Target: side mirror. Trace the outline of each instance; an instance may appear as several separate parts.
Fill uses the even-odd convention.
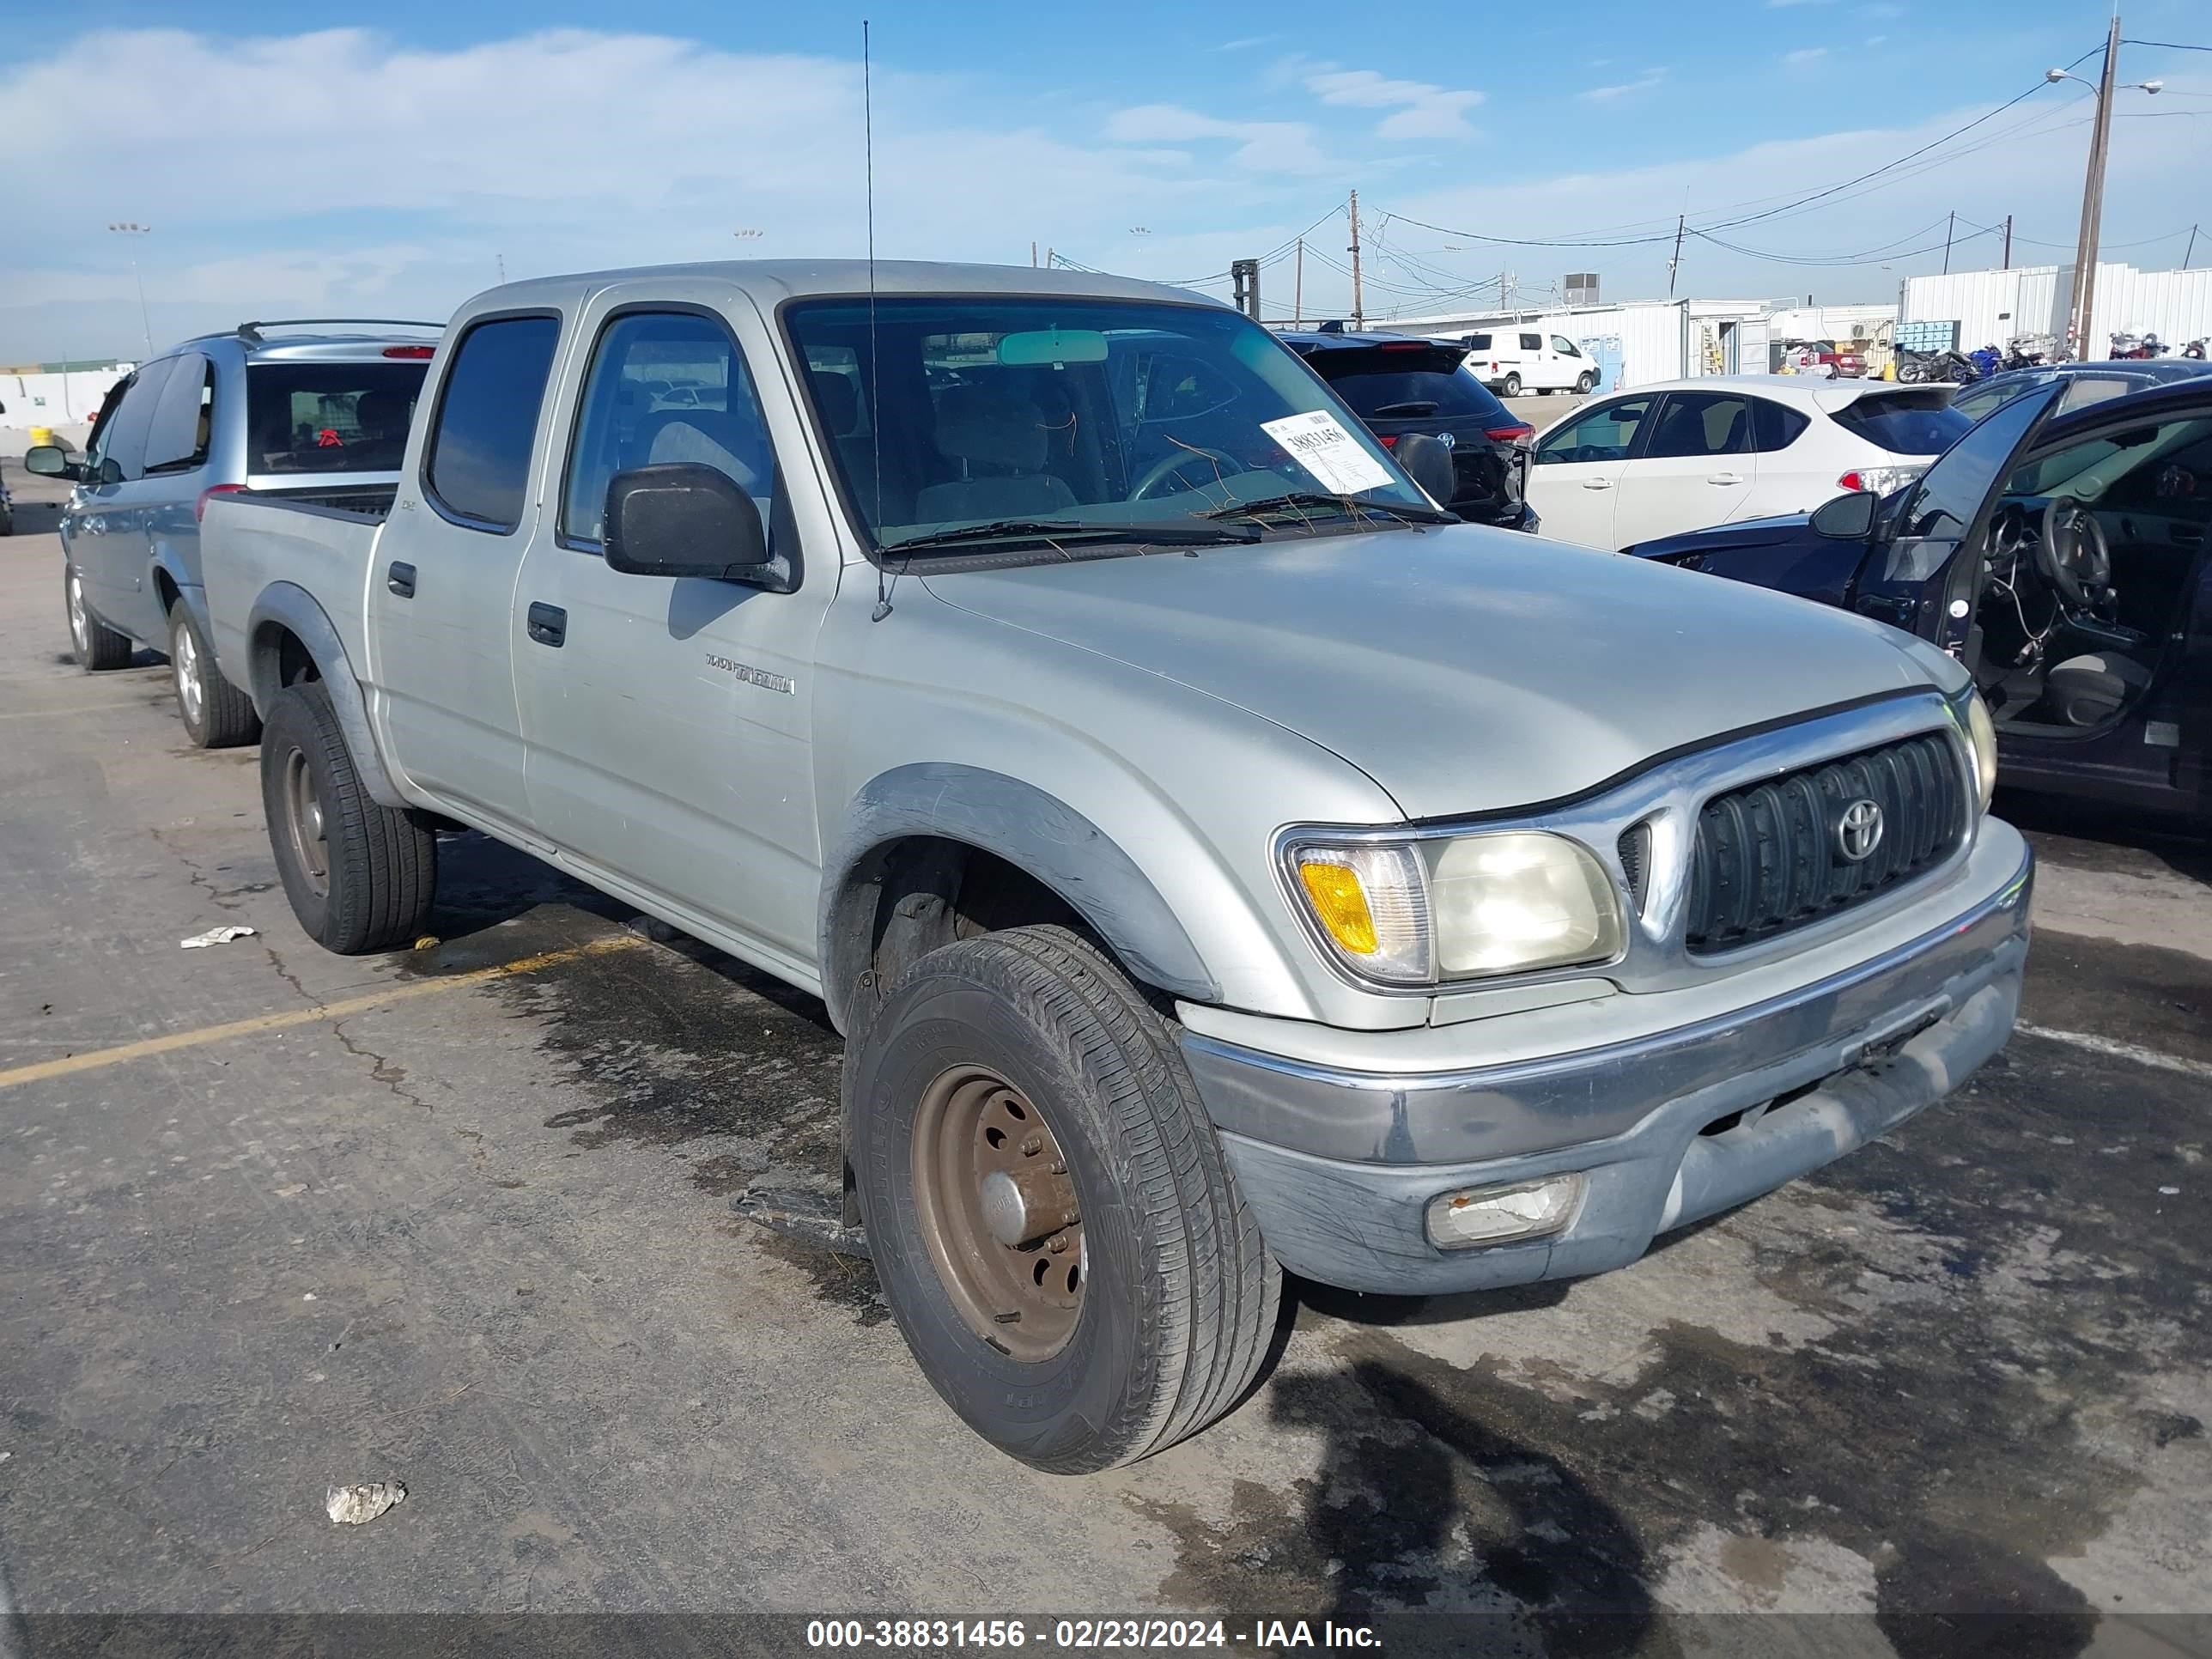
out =
[[[1425,434],[1407,434],[1400,436],[1390,451],[1399,464],[1439,507],[1447,506],[1456,491],[1452,452],[1437,438]]]
[[[26,451],[23,459],[24,471],[33,475],[78,479],[82,476],[82,466],[70,460],[65,451],[59,445],[47,444],[31,447]]]
[[[1880,498],[1872,491],[1858,490],[1833,498],[1819,506],[1809,517],[1809,526],[1817,533],[1826,538],[1853,540],[1864,539],[1872,531],[1875,512]]]
[[[610,480],[605,503],[604,556],[610,568],[623,574],[748,581],[766,574],[771,562],[760,511],[752,499],[723,472],[703,464],[686,462],[654,465],[619,471]]]

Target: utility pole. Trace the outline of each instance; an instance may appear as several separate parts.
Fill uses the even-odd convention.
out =
[[[507,281],[503,252],[495,252],[495,258],[498,283],[503,286]]]
[[[1294,264],[1294,288],[1293,319],[1294,326],[1302,325],[1303,315],[1302,301],[1303,237],[1297,239]]]
[[[2190,239],[2182,264],[2181,269],[2186,271],[2190,267],[2195,242],[2197,235],[2198,227],[2192,223]]]
[[[2002,268],[2008,270],[2010,252],[2012,242],[2013,216],[2008,213],[2004,224],[2002,264]]]
[[[1950,213],[1947,225],[1947,233],[1942,270],[1943,274],[1948,275],[1955,226],[1955,210]]]
[[[1355,331],[1364,327],[1358,207],[1357,191],[1352,190],[1349,196],[1350,244],[1352,321]]]
[[[1033,238],[1030,244],[1031,263],[1033,269],[1038,266],[1038,244]]]
[[[145,340],[147,357],[150,359],[154,354],[151,338],[149,317],[140,264],[136,254],[134,242],[134,251],[131,260],[142,314],[142,326]],[[110,222],[107,231],[134,239],[150,234],[150,226],[133,222]]]
[[[2101,203],[2121,23],[2116,10],[2112,19],[2097,94],[2097,107],[2086,173],[2069,322],[2075,357],[2084,362],[2089,359]]]
[[[1670,299],[1674,295],[1679,267],[1680,249],[1685,231],[1686,214],[1678,216],[1678,229],[1669,264],[1669,284],[1668,295]]]

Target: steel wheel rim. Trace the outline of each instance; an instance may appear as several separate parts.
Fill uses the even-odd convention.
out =
[[[204,697],[196,647],[189,626],[180,625],[176,631],[173,644],[173,661],[179,701],[186,719],[196,725],[201,717]]]
[[[325,815],[306,755],[295,748],[286,757],[283,790],[288,830],[297,863],[318,898],[328,896],[328,853]]]
[[[1065,1349],[1080,1322],[1090,1270],[1080,1211],[1064,1154],[1043,1115],[1024,1093],[990,1067],[970,1063],[943,1072],[925,1091],[913,1132],[913,1184],[918,1223],[940,1283],[963,1319],[979,1339],[1017,1360],[1035,1364]]]
[[[72,570],[66,581],[67,603],[73,643],[80,654],[88,652],[88,619],[82,598],[81,580]]]

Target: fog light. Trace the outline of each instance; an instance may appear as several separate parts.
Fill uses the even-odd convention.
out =
[[[1438,1249],[1450,1249],[1542,1237],[1565,1229],[1577,1211],[1586,1182],[1582,1173],[1570,1173],[1532,1182],[1464,1189],[1437,1195],[1426,1207],[1426,1231]]]

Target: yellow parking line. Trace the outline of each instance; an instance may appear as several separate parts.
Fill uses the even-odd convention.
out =
[[[385,989],[330,1003],[258,1016],[0,1071],[0,1089],[40,1081],[242,1036],[339,1018],[408,1000],[502,978],[532,973],[592,956],[637,947],[644,940],[634,935],[617,935],[458,974],[396,984]]]

